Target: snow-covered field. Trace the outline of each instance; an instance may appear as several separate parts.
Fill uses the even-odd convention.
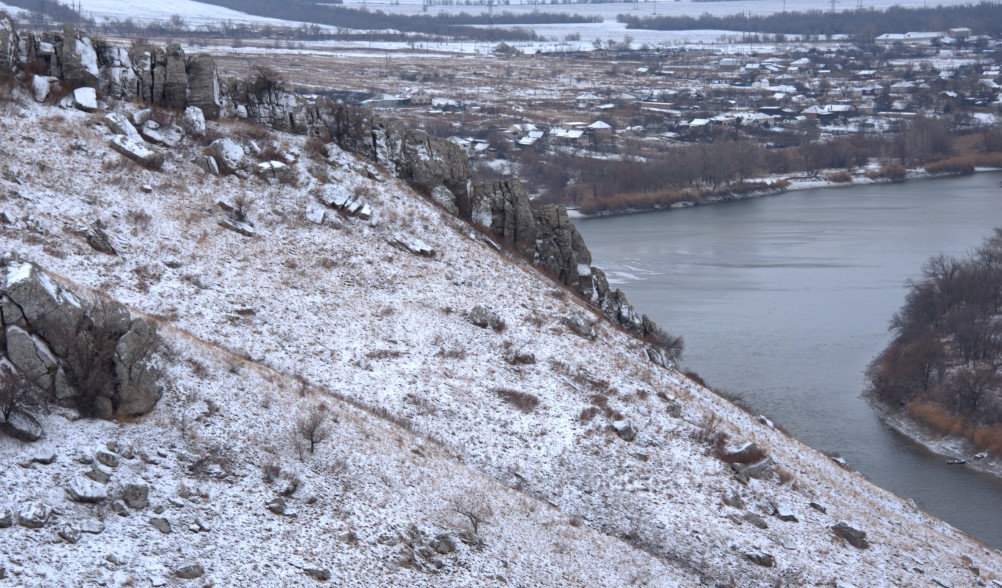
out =
[[[467,227],[382,171],[371,180],[365,166],[335,147],[327,160],[309,154],[302,139],[227,123],[210,126],[249,145],[248,135],[296,157],[297,184],[206,175],[191,162],[204,148],[192,139],[169,153],[162,173],[138,169],[107,147],[111,135],[96,115],[29,104],[0,111],[0,209],[15,221],[0,232],[0,251],[15,250],[82,292],[93,289],[161,322],[169,380],[166,396],[152,413],[129,423],[91,422],[59,409],[44,419],[49,433],[39,446],[0,443],[0,510],[38,499],[58,508],[56,527],[0,529],[1,562],[18,585],[147,584],[150,578],[166,578],[184,562],[198,561],[217,585],[291,585],[311,583],[303,567],[329,568],[338,585],[686,586],[690,585],[925,586],[934,578],[954,587],[1002,578],[1002,557],[684,378],[647,361],[643,344],[599,320],[596,340],[581,339],[561,321],[571,311],[593,312],[525,264],[487,246]],[[111,440],[125,453],[136,453],[112,471],[111,487],[139,478],[151,486],[151,505],[123,518],[101,507],[66,502],[63,489],[70,478],[90,468],[80,461]],[[711,451],[712,433],[727,432],[733,445],[755,441],[779,466],[775,477],[740,481]],[[289,440],[296,415],[321,402],[337,417],[333,439],[302,461]],[[309,223],[304,212],[324,189],[365,196],[375,213],[366,221],[329,212],[324,224]],[[220,228],[217,202],[244,194],[253,199],[254,238]],[[464,523],[449,505],[470,496],[490,511],[479,548],[462,543]],[[72,228],[96,219],[104,221],[121,254],[96,254]],[[299,482],[282,517],[264,508],[288,484],[263,479],[262,469],[273,463]],[[104,531],[71,545],[54,539],[58,525],[103,520]],[[496,309],[506,323],[500,332],[476,328],[464,316],[476,303]],[[834,536],[831,526],[843,521],[865,531],[872,546],[860,551]],[[434,257],[417,257],[388,243],[401,233],[432,245]],[[48,449],[58,454],[52,465],[12,466]],[[638,431],[634,441],[620,439],[611,425],[628,419]],[[455,551],[441,553],[429,545],[442,533],[454,538]],[[174,532],[164,535],[149,523],[152,517],[168,518]],[[533,354],[534,363],[508,363],[514,352]]]
[[[261,17],[213,5],[201,3],[193,0],[174,0],[167,2],[136,0],[80,0],[81,11],[85,17],[93,18],[99,23],[109,20],[120,20],[131,19],[137,23],[161,22],[168,21],[175,15],[180,16],[189,26],[218,25],[225,20],[234,24],[267,24],[299,27],[303,23],[277,19]],[[16,13],[19,9],[0,2],[0,10]]]

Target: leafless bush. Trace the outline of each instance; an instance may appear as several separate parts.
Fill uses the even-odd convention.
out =
[[[660,327],[656,327],[645,335],[645,339],[648,343],[660,347],[668,356],[672,361],[676,361],[680,360],[684,351],[684,340],[682,336],[672,335]]]
[[[3,418],[3,422],[7,423],[16,412],[25,412],[38,407],[42,400],[41,391],[20,372],[7,366],[3,366],[0,370],[0,414]]]
[[[250,79],[251,90],[259,97],[272,96],[283,89],[285,81],[282,75],[276,70],[266,66],[258,65],[251,68],[251,81]]]
[[[256,200],[245,193],[242,193],[234,199],[230,212],[230,216],[233,221],[240,222],[248,222],[250,213],[255,201]]]
[[[118,319],[126,310],[118,304],[101,301],[96,305],[91,313],[80,319],[71,340],[65,343],[69,350],[64,358],[68,378],[79,394],[76,407],[86,416],[95,416],[107,410],[99,405],[101,397],[107,399],[114,390],[115,382],[114,356],[118,340],[124,333],[120,330],[120,326],[128,326]]]
[[[477,493],[475,494],[465,494],[451,500],[449,505],[451,510],[465,519],[473,536],[478,538],[480,527],[489,522],[493,514],[492,507],[484,494]]]
[[[294,431],[299,446],[308,449],[309,453],[313,454],[317,445],[329,439],[333,433],[332,422],[332,416],[324,406],[317,406],[298,417],[295,423]]]
[[[270,462],[262,465],[262,475],[265,482],[272,485],[282,474],[282,467],[276,462]]]

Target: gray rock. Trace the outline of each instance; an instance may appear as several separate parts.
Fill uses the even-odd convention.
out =
[[[58,536],[60,537],[68,543],[73,544],[77,543],[81,536],[81,531],[79,527],[71,524],[63,524],[57,532]]]
[[[331,578],[331,573],[329,569],[321,568],[304,568],[303,570],[306,575],[318,581],[329,581]]]
[[[393,170],[397,176],[430,193],[438,186],[443,186],[452,192],[461,214],[467,217],[470,213],[468,201],[470,197],[468,185],[470,177],[469,158],[461,148],[450,141],[414,129],[402,122],[389,121],[375,115],[371,120],[371,136],[357,138],[360,144],[376,162]]]
[[[70,499],[76,502],[89,503],[96,503],[104,501],[107,497],[107,489],[104,485],[83,476],[76,476],[68,482],[66,489]]]
[[[175,570],[174,575],[179,578],[184,579],[195,579],[201,577],[205,572],[204,567],[199,563],[188,563]]]
[[[569,219],[565,208],[551,205],[540,207],[535,213],[537,246],[536,251],[537,262],[559,282],[579,291],[582,289],[581,272],[590,269],[592,257],[583,239]]]
[[[839,522],[831,528],[836,536],[842,538],[851,545],[859,549],[867,549],[870,543],[867,541],[865,532],[857,529],[844,522]]]
[[[772,503],[773,513],[780,521],[789,522],[798,522],[798,519],[792,510],[787,505],[775,503]]]
[[[477,186],[473,191],[474,211],[474,220],[482,224],[504,243],[514,248],[519,255],[530,260],[534,259],[536,251],[537,231],[536,222],[525,190],[521,182],[505,180]]]
[[[111,507],[113,512],[122,517],[126,517],[130,516],[130,512],[122,499],[117,499],[112,502]]]
[[[584,338],[593,339],[597,336],[593,327],[597,321],[593,316],[581,311],[573,311],[563,317],[563,322],[573,332]]]
[[[764,519],[760,516],[756,514],[751,512],[747,512],[741,517],[746,521],[755,526],[761,529],[767,529],[768,525]]]
[[[433,247],[417,238],[407,234],[401,233],[397,233],[388,241],[393,245],[410,253],[424,257],[432,257],[436,254]]]
[[[173,149],[179,145],[182,139],[182,135],[181,131],[174,127],[162,128],[153,121],[148,121],[138,130],[143,139],[151,143]]]
[[[52,390],[54,379],[58,366],[56,357],[45,342],[40,337],[34,336],[18,326],[11,326],[6,329],[7,355],[11,363],[29,380],[43,390]]]
[[[616,421],[612,424],[612,428],[619,437],[625,441],[630,442],[636,440],[637,430],[629,420],[624,419],[622,420]]]
[[[170,534],[172,531],[172,527],[168,519],[161,517],[156,517],[149,519],[149,523],[160,532],[163,534]]]
[[[210,153],[217,163],[221,173],[226,174],[231,174],[243,168],[245,155],[243,148],[231,139],[227,138],[223,138],[212,142],[209,147]]]
[[[62,78],[72,87],[85,86],[93,93],[98,86],[99,71],[98,66],[98,57],[91,39],[86,34],[77,31],[72,24],[65,23],[63,33],[63,42],[56,46],[62,70]],[[96,102],[94,107],[96,111]]]
[[[128,506],[133,509],[141,509],[146,508],[149,504],[149,486],[144,482],[133,482],[125,485],[123,492],[123,499]]]
[[[99,221],[96,221],[81,231],[89,245],[96,251],[110,255],[117,255],[117,251],[103,224]]]
[[[96,92],[93,88],[83,87],[73,91],[72,96],[72,104],[78,109],[88,113],[95,112],[98,108]]]
[[[0,510],[0,529],[12,527],[13,523],[13,514],[10,508],[5,508]]]
[[[104,124],[114,133],[118,135],[122,135],[137,143],[141,144],[143,140],[139,133],[129,120],[122,114],[115,112],[108,112],[103,119]]]
[[[490,328],[495,330],[499,330],[503,328],[504,322],[498,313],[487,307],[481,305],[477,305],[469,312],[469,321],[474,325],[483,328]]]
[[[732,464],[732,469],[738,477],[746,480],[750,478],[765,480],[772,480],[775,474],[775,463],[770,457],[767,457],[755,463],[749,464]]]
[[[193,136],[198,137],[204,136],[206,131],[206,119],[203,110],[197,106],[190,106],[185,109],[181,125],[186,131]]]
[[[188,100],[189,108],[197,108],[202,116],[202,124],[189,126],[189,132],[197,136],[203,135],[205,131],[204,119],[218,119],[222,106],[221,88],[218,77],[216,66],[212,57],[206,54],[198,54],[189,59],[187,68],[188,82]]]
[[[276,514],[281,515],[285,515],[287,506],[286,501],[281,497],[275,497],[265,505],[268,510]]]
[[[255,164],[254,169],[257,174],[269,178],[273,178],[279,180],[287,180],[294,177],[295,173],[289,166],[282,162],[278,161],[268,161]]]
[[[454,216],[459,216],[459,210],[456,201],[456,197],[449,189],[444,186],[436,186],[431,192],[430,197],[435,203],[441,206],[450,214]]]
[[[38,440],[43,436],[44,432],[41,425],[35,417],[28,413],[23,411],[15,411],[11,415],[7,422],[0,422],[0,430],[12,437],[27,442],[33,442]]]
[[[164,53],[164,58],[166,69],[164,73],[163,95],[160,103],[169,108],[179,109],[185,107],[188,90],[188,78],[186,58],[183,50],[179,43],[170,43]]]
[[[128,325],[127,331],[120,337],[116,346],[113,361],[116,379],[119,384],[116,414],[128,416],[135,416],[145,414],[152,410],[163,394],[163,389],[160,383],[162,373],[155,360],[155,356],[159,342],[155,324],[142,319],[134,319]]]
[[[254,226],[246,222],[237,221],[227,218],[219,219],[219,225],[246,237],[251,237],[255,235],[255,231]]]
[[[114,468],[119,465],[120,461],[118,454],[103,448],[99,448],[93,453],[96,460],[107,467]]]
[[[48,522],[52,513],[51,507],[38,501],[22,504],[17,511],[17,521],[19,525],[31,529],[36,529],[44,527]]]
[[[80,524],[80,531],[83,533],[97,535],[101,534],[105,530],[105,526],[101,521],[90,519],[85,519]]]
[[[163,165],[165,159],[163,154],[156,151],[144,143],[139,143],[128,138],[123,135],[116,135],[109,143],[110,147],[124,156],[151,170],[160,170]]]
[[[826,507],[821,504],[817,502],[812,501],[809,505],[811,508],[825,515],[827,511]]]
[[[745,558],[759,566],[766,567],[775,567],[775,558],[770,554],[759,551],[754,551],[744,554]]]
[[[311,202],[306,205],[306,219],[315,224],[322,225],[324,222],[326,215],[326,210],[322,207]]]
[[[13,72],[19,61],[19,39],[13,21],[7,13],[0,11],[0,71],[7,72]]]
[[[439,554],[444,555],[452,553],[456,550],[456,542],[451,536],[446,533],[440,533],[428,545]]]

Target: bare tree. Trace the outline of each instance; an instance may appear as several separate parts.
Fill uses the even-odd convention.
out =
[[[32,383],[19,371],[4,365],[0,370],[0,414],[3,418],[3,422],[7,423],[14,414],[37,406],[41,400],[38,388]]]
[[[265,66],[258,65],[251,68],[251,89],[257,96],[273,98],[275,94],[283,90],[285,81],[281,74],[275,69]]]
[[[452,511],[461,516],[469,523],[470,530],[474,536],[478,536],[480,526],[490,521],[493,514],[492,508],[485,495],[481,494],[465,494],[450,501],[450,507]]]
[[[321,406],[317,406],[297,418],[295,425],[295,433],[297,438],[303,442],[304,446],[308,446],[309,453],[313,454],[317,445],[327,440],[331,437],[333,430],[331,423],[332,419],[331,415],[325,407]]]

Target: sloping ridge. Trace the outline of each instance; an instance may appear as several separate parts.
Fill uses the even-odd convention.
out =
[[[484,243],[469,226],[345,153],[310,156],[303,138],[274,134],[268,138],[280,152],[295,153],[296,182],[206,175],[191,162],[201,147],[190,143],[168,153],[161,174],[122,164],[88,114],[31,107],[0,125],[0,143],[8,168],[0,186],[9,196],[0,206],[16,222],[0,235],[0,243],[74,283],[86,284],[162,322],[170,346],[166,395],[153,413],[129,424],[67,420],[60,412],[47,417],[48,443],[61,459],[0,476],[4,490],[17,504],[30,499],[63,502],[61,482],[84,467],[76,456],[102,439],[135,449],[109,484],[139,477],[151,485],[151,503],[165,512],[106,517],[104,534],[93,539],[120,551],[134,536],[146,541],[122,566],[99,567],[100,550],[81,556],[62,543],[36,545],[28,529],[0,529],[28,583],[44,584],[57,564],[101,577],[119,573],[172,574],[190,559],[199,560],[210,578],[269,584],[312,582],[314,567],[346,582],[399,585],[742,585],[927,585],[931,577],[961,585],[998,578],[1000,556],[679,375],[649,362],[643,343],[610,325],[560,287]],[[297,417],[323,401],[338,419],[332,439],[301,459],[290,442]],[[334,186],[371,204],[369,219],[332,212],[306,220],[324,186]],[[253,237],[222,229],[216,200],[253,196]],[[94,253],[75,233],[57,229],[96,216],[116,239],[118,256]],[[492,512],[476,536],[450,503],[480,497],[475,506]],[[752,441],[769,459],[751,468],[725,463],[718,454],[740,462]],[[494,329],[474,326],[467,317],[476,305],[498,314]],[[396,245],[399,234],[426,244],[432,255],[418,255]],[[580,336],[572,327],[575,312],[594,322],[595,338]],[[72,521],[93,515],[88,506],[72,505],[62,517]],[[16,461],[35,449],[3,446],[4,455]],[[148,522],[167,517],[175,530],[165,535]],[[868,547],[862,547],[845,528],[864,531]],[[67,137],[79,146],[71,150],[49,149]],[[242,128],[219,123],[216,131],[235,135]],[[48,174],[38,163],[74,173]],[[264,508],[281,496],[286,505]]]

